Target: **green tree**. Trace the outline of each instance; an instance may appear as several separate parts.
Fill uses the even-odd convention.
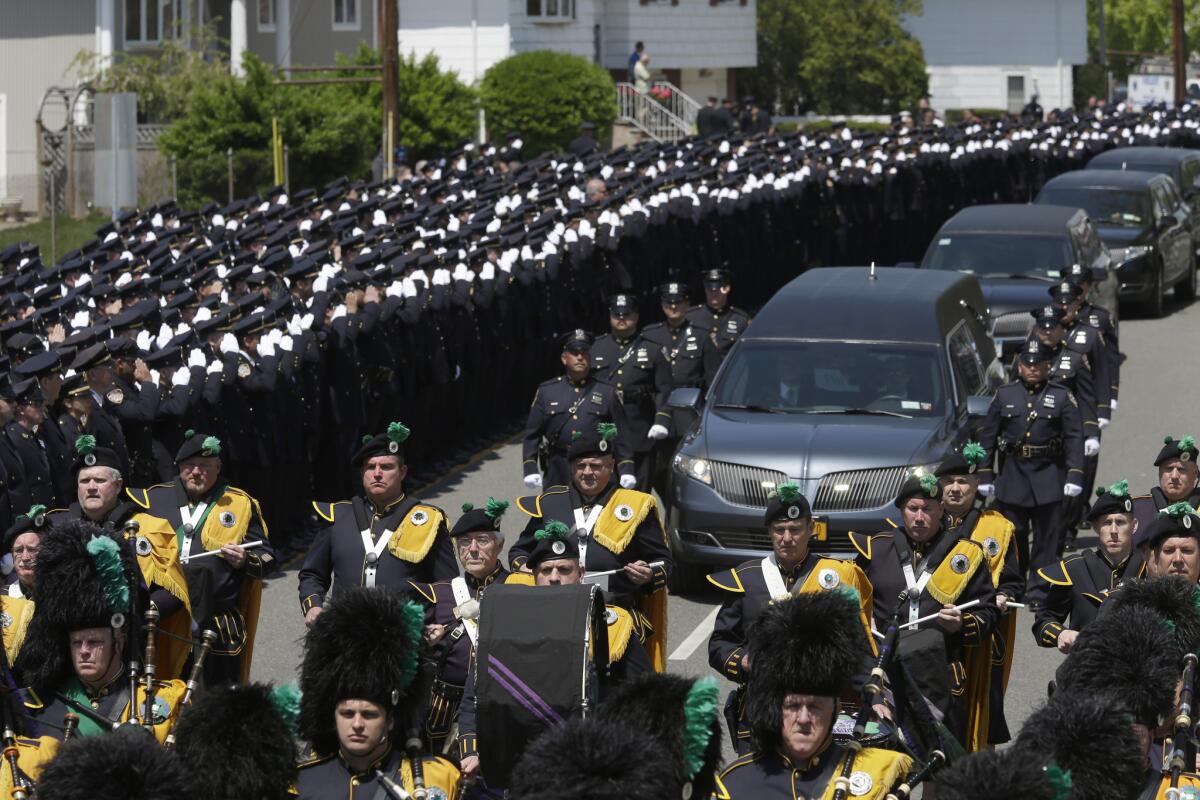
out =
[[[618,112],[613,82],[607,71],[582,57],[553,51],[530,51],[509,57],[493,65],[484,75],[481,86],[481,102],[486,113],[487,126],[493,138],[514,131],[524,139],[524,153],[535,155],[550,150],[561,150],[578,134],[581,122],[589,121],[597,125],[597,139],[606,139]]]
[[[1171,0],[1103,0],[1109,68],[1112,77],[1118,82],[1124,83],[1133,71],[1148,58],[1155,55],[1169,58],[1173,52],[1172,38],[1173,30]],[[1100,64],[1099,14],[1100,0],[1088,0],[1087,9],[1089,63],[1075,71],[1075,99],[1077,106],[1085,104],[1088,96],[1103,96],[1105,92],[1103,73]],[[1200,0],[1184,0],[1186,40],[1189,52],[1196,53],[1200,40]]]
[[[900,15],[921,13],[921,0],[759,0],[757,7],[758,66],[739,76],[743,88],[764,101],[770,99],[783,112],[852,113],[892,113],[903,108],[912,108],[929,87],[921,44],[900,26]]]

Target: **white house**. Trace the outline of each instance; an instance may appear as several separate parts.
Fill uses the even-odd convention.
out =
[[[903,19],[903,26],[921,42],[927,66],[931,104],[937,109],[988,108],[1019,112],[1035,93],[1045,110],[1073,105],[1072,66],[1087,63],[1087,0],[923,0],[923,14]]]

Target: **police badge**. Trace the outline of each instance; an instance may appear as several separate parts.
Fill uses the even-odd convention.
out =
[[[237,370],[238,377],[244,379],[248,378],[252,373],[252,368],[250,364],[244,361],[239,363]]]

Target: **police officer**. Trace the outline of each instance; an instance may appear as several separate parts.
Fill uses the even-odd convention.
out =
[[[40,420],[34,428],[43,448],[44,454],[48,463],[56,500],[55,505],[65,505],[73,499],[75,493],[71,473],[71,466],[74,455],[71,449],[74,437],[68,439],[54,414],[54,409],[61,395],[63,383],[60,373],[61,359],[55,350],[47,350],[28,358],[12,371],[22,378],[35,378],[43,396],[43,405],[36,415]]]
[[[433,677],[422,732],[428,751],[442,754],[455,737],[452,730],[462,698],[468,670],[478,638],[479,601],[485,588],[494,583],[504,583],[511,573],[498,562],[505,539],[501,529],[501,519],[509,503],[489,498],[483,509],[464,503],[463,513],[449,533],[465,573],[450,580],[431,583],[409,582],[426,604],[424,644],[432,650],[429,657],[433,664]]]
[[[833,797],[835,783],[848,775],[847,797],[883,798],[908,772],[913,763],[911,757],[887,749],[842,747],[834,738],[834,726],[840,710],[840,700],[870,652],[859,618],[859,605],[847,592],[805,592],[778,601],[765,609],[749,634],[753,665],[747,690],[754,751],[737,759],[719,773],[714,797],[743,800],[773,797]]]
[[[531,489],[568,484],[570,476],[566,453],[575,433],[594,435],[596,424],[600,422],[614,423],[620,433],[613,450],[621,487],[633,489],[637,484],[627,417],[616,388],[599,380],[592,372],[590,349],[593,343],[592,336],[579,328],[564,337],[561,358],[565,374],[541,383],[537,389],[529,413],[523,442],[524,484]],[[539,471],[539,457],[545,462]]]
[[[986,692],[971,692],[964,664],[964,647],[989,643],[998,613],[993,582],[983,546],[944,528],[942,493],[936,475],[924,474],[906,479],[895,502],[902,518],[902,526],[875,535],[849,534],[858,564],[871,583],[876,630],[886,630],[895,615],[902,626],[930,616],[914,628],[939,631],[947,663],[944,668],[931,664],[923,680],[940,690],[931,698],[946,716],[946,725],[964,746],[971,746],[966,730],[972,703],[988,703]],[[908,591],[903,607],[896,607],[901,590]],[[967,611],[956,606],[972,601],[980,603]],[[902,712],[899,724],[907,723]]]
[[[1075,313],[1076,318],[1102,334],[1108,359],[1110,410],[1114,415],[1117,410],[1120,381],[1120,368],[1124,358],[1120,351],[1117,325],[1113,321],[1110,312],[1106,309],[1091,302],[1090,293],[1095,285],[1094,275],[1091,269],[1079,264],[1072,264],[1067,275],[1068,279],[1079,286],[1082,290],[1079,306]]]
[[[56,504],[55,482],[45,444],[36,434],[43,420],[45,412],[45,399],[36,378],[29,378],[14,385],[15,406],[13,419],[4,427],[4,434],[11,449],[19,459],[31,503],[50,507]]]
[[[1002,385],[994,395],[978,438],[988,454],[988,462],[979,468],[981,495],[996,494],[997,508],[1015,524],[1022,567],[1036,569],[1060,559],[1064,544],[1063,499],[1083,494],[1084,468],[1082,420],[1076,400],[1068,388],[1048,379],[1052,352],[1037,338],[1028,341],[1018,359],[1019,380]],[[1027,540],[1031,527],[1033,536],[1032,550]],[[998,467],[991,467],[992,457],[998,457]]]
[[[671,367],[662,355],[661,346],[645,339],[638,331],[638,312],[631,295],[618,293],[609,299],[610,333],[597,338],[590,348],[592,369],[596,377],[614,387],[622,402],[629,427],[629,437],[633,448],[637,486],[649,489],[656,441],[667,438],[669,432],[667,426],[659,421],[658,410],[665,409],[671,389]]]
[[[776,486],[769,498],[763,521],[771,538],[772,552],[764,558],[747,561],[737,567],[708,575],[708,581],[726,593],[708,643],[710,666],[738,686],[727,698],[725,713],[735,751],[742,756],[751,750],[751,730],[746,715],[745,688],[750,676],[751,657],[748,648],[749,632],[766,607],[795,593],[833,590],[843,586],[854,589],[860,598],[863,629],[869,636],[872,610],[870,583],[860,569],[849,561],[821,557],[811,552],[809,546],[814,531],[810,505],[795,483],[787,483]]]
[[[189,430],[175,457],[179,475],[172,482],[153,486],[147,490],[127,490],[127,495],[150,514],[167,521],[177,538],[179,557],[188,581],[193,617],[200,630],[214,630],[219,635],[203,668],[206,685],[244,682],[249,679],[263,580],[275,567],[275,555],[258,501],[223,477],[222,443],[217,437]]]
[[[1142,546],[1150,523],[1155,519],[1158,513],[1173,503],[1186,502],[1194,508],[1200,507],[1200,469],[1198,460],[1200,453],[1193,436],[1187,435],[1176,439],[1168,435],[1154,462],[1158,472],[1158,485],[1150,488],[1147,493],[1133,498],[1134,511],[1139,523],[1139,534],[1135,536],[1135,546]]]
[[[722,269],[710,269],[702,275],[706,301],[704,305],[691,308],[687,314],[687,321],[704,332],[715,345],[715,363],[709,365],[707,371],[709,375],[715,374],[715,369],[751,321],[749,315],[744,311],[729,304],[729,295],[732,289],[729,271]]]
[[[299,574],[299,590],[302,613],[309,628],[320,614],[332,584],[334,594],[354,586],[370,588],[381,586],[408,588],[410,580],[429,582],[456,578],[458,570],[443,510],[405,494],[403,481],[407,474],[403,445],[409,436],[409,429],[399,422],[392,422],[384,433],[369,437],[352,457],[352,465],[360,474],[363,494],[349,501],[313,504],[318,514],[328,525],[321,531],[306,556]]]
[[[1030,581],[1030,595],[1038,597],[1032,634],[1040,647],[1055,647],[1064,653],[1069,653],[1078,636],[1096,617],[1104,600],[1125,582],[1139,577],[1145,566],[1139,554],[1134,551],[1134,536],[1139,527],[1125,480],[1097,490],[1097,498],[1088,513],[1088,520],[1099,539],[1098,546],[1036,570]]]
[[[1082,307],[1084,290],[1082,286],[1069,280],[1064,280],[1048,289],[1054,305],[1061,310],[1065,333],[1063,341],[1066,348],[1087,355],[1094,376],[1097,420],[1099,429],[1103,430],[1110,422],[1112,414],[1111,404],[1114,381],[1111,371],[1114,361],[1102,332],[1084,321],[1079,315]]]

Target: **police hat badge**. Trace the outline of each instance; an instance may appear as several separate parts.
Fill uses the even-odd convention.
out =
[[[561,555],[565,553],[566,549],[566,545],[563,541],[559,540],[552,543],[551,548],[552,552],[557,555]]]
[[[96,456],[92,453],[89,453],[84,456],[83,461],[85,465],[90,467],[95,465],[97,460]]]
[[[800,508],[796,505],[791,505],[787,507],[786,515],[788,518],[793,520],[798,518],[800,515]]]
[[[1190,514],[1189,514],[1182,517],[1182,524],[1185,529],[1190,529],[1192,526],[1192,519]]]
[[[967,572],[969,565],[969,560],[966,555],[961,553],[955,555],[951,560],[950,566],[953,571],[958,574],[964,574]]]

